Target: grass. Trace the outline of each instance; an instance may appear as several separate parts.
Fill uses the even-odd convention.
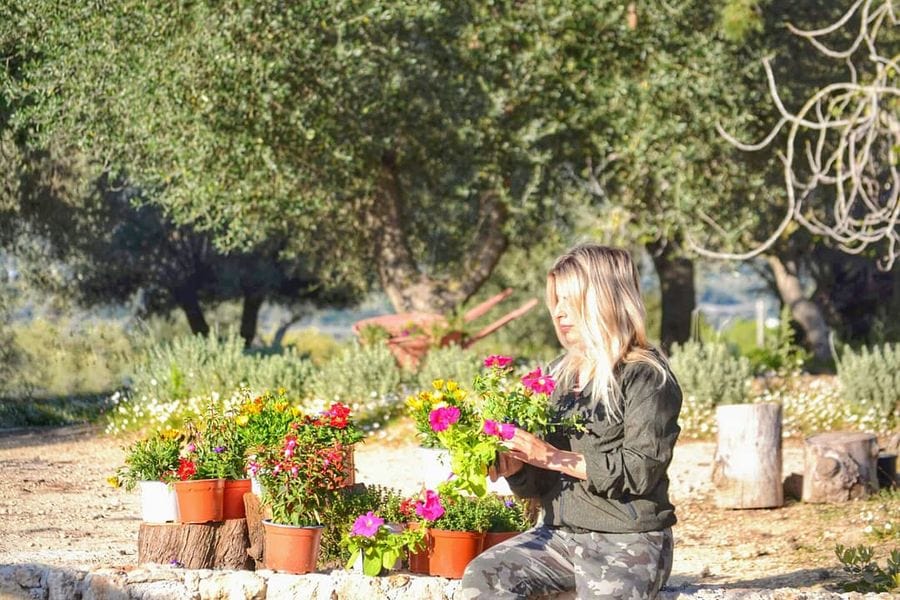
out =
[[[108,394],[82,394],[81,395],[61,396],[42,398],[0,398],[0,429],[7,428],[51,426],[60,426],[76,424],[95,423],[101,420],[108,405]]]

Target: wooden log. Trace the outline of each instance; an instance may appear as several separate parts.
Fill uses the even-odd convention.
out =
[[[803,490],[802,498],[804,502],[817,503],[835,503],[864,498],[878,489],[876,463],[879,450],[876,435],[860,432],[828,432],[809,437],[805,441],[805,448]]]
[[[254,563],[257,570],[265,568],[265,543],[264,528],[262,524],[262,520],[270,517],[265,508],[261,503],[259,498],[253,493],[244,494],[244,498],[249,545],[247,549],[247,554]]]
[[[774,403],[720,405],[716,411],[718,434],[712,476],[712,481],[716,490],[716,505],[721,508],[733,508],[738,509],[779,507],[783,505],[781,426],[781,405]]]
[[[253,568],[253,563],[247,552],[249,546],[246,519],[232,519],[220,523],[196,524],[167,523],[163,524],[145,523],[140,524],[138,540],[138,563],[176,564],[191,569],[221,569],[244,570]]]

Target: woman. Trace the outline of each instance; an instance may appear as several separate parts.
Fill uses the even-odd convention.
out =
[[[663,356],[647,342],[644,307],[640,295],[637,270],[626,251],[593,244],[578,245],[557,260],[547,276],[547,304],[565,354],[549,367],[558,383],[553,400],[561,417],[577,414],[585,427],[581,430],[556,431],[543,440],[519,429],[491,472],[492,480],[503,475],[516,495],[541,498],[544,523],[480,555],[467,568],[462,584],[465,598],[524,598],[537,594],[574,590],[579,598],[654,598],[667,580],[671,567],[673,546],[671,528],[677,519],[669,499],[667,470],[680,429],[677,423],[682,393]]]

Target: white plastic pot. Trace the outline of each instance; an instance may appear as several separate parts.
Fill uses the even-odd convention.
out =
[[[177,501],[174,489],[166,483],[158,481],[138,481],[141,498],[141,513],[143,522],[154,523],[178,522],[178,512]]]

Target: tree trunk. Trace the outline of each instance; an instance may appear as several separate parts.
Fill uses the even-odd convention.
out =
[[[782,260],[777,256],[771,255],[767,257],[774,276],[776,285],[782,300],[790,309],[793,319],[799,323],[804,332],[808,346],[818,361],[828,361],[830,357],[829,336],[830,330],[818,306],[804,296],[796,262],[791,259]]]
[[[244,297],[241,319],[240,334],[244,341],[245,348],[249,348],[253,342],[256,336],[258,317],[260,310],[264,300],[264,296],[251,292],[245,292]]]
[[[779,507],[783,505],[781,426],[781,405],[773,403],[723,405],[716,408],[718,433],[712,478],[716,491],[716,505],[721,508],[762,508]]]
[[[195,290],[194,288],[183,287],[174,291],[173,295],[177,304],[184,312],[190,326],[192,333],[199,335],[206,336],[209,334],[209,327],[206,321]]]
[[[879,451],[876,435],[858,432],[828,432],[806,438],[804,465],[804,473],[802,501],[812,503],[823,502],[832,503],[865,498],[878,489],[876,465]]]
[[[693,263],[690,259],[677,255],[677,249],[671,244],[660,240],[647,244],[646,248],[651,256],[660,282],[661,294],[661,329],[660,333],[661,345],[665,353],[669,353],[673,344],[686,342],[690,338],[692,314],[696,306]]]
[[[435,279],[421,273],[406,238],[402,211],[403,197],[400,185],[395,156],[387,152],[382,159],[378,203],[369,212],[370,228],[375,237],[374,244],[377,271],[381,285],[397,312],[418,311],[432,313],[445,313],[474,295],[488,278],[507,247],[507,240],[501,228],[506,219],[505,207],[494,194],[486,193],[482,195],[479,220],[481,226],[477,238],[472,245],[473,250],[462,257],[460,264],[462,276],[449,281]]]
[[[246,519],[232,519],[220,523],[204,524],[160,524],[142,523],[139,530],[138,541],[138,563],[177,564],[188,569],[227,569],[244,570],[253,568],[253,562],[247,552],[249,545]]]
[[[270,518],[272,514],[268,514],[265,508],[261,503],[259,497],[255,494],[252,493],[244,495],[244,500],[248,533],[249,546],[247,552],[248,556],[253,560],[257,570],[265,568],[265,543],[264,528],[262,523],[263,519]]]

